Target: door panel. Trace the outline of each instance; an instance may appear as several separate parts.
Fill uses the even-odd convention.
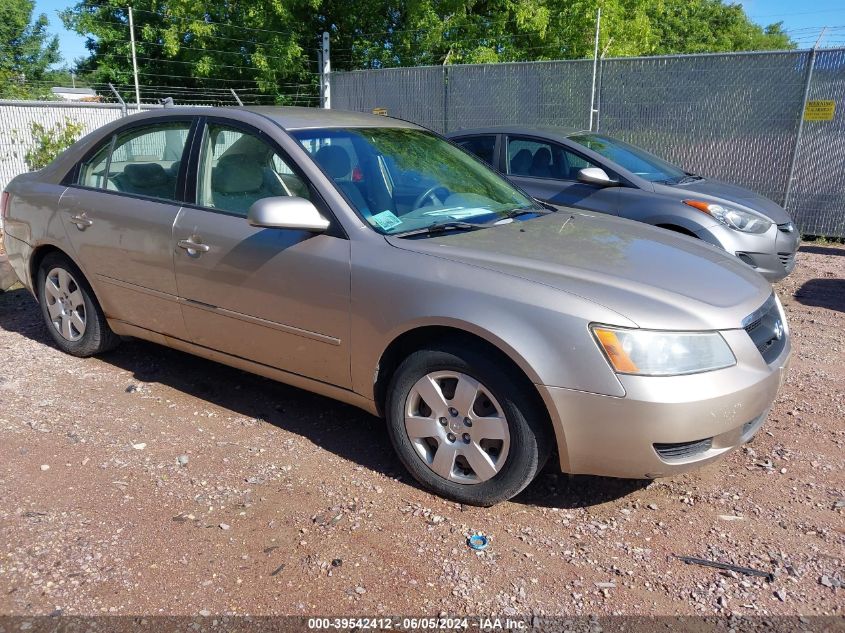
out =
[[[172,254],[172,228],[181,206],[177,193],[179,167],[193,119],[181,119],[129,127],[110,138],[78,169],[77,180],[65,192],[60,201],[60,215],[77,258],[97,291],[106,315],[157,332],[183,338],[186,334],[177,295]]]
[[[122,320],[150,330],[183,338],[185,334],[184,323],[177,299],[172,250],[172,227],[180,208],[178,204],[128,198],[103,191],[86,190],[70,187],[61,198],[60,207],[64,225],[77,257],[101,300],[107,317]],[[86,220],[81,226],[73,222],[79,220]]]
[[[262,198],[288,196],[315,197],[307,181],[267,135],[256,130],[213,121],[204,127],[196,156],[190,158],[194,167],[197,206],[185,206],[177,217],[173,239],[176,279],[190,341],[197,344],[335,385],[349,388],[350,241],[329,231],[319,235],[299,230],[251,227],[246,218],[250,206]]]
[[[584,167],[599,166],[559,144],[526,137],[508,136],[505,160],[509,178],[515,183],[536,198],[557,204],[617,215],[619,207],[619,187],[604,187],[578,182],[576,173]]]
[[[326,235],[315,235],[302,231],[254,228],[242,217],[185,207],[177,219],[174,234],[176,241],[190,238],[207,246],[209,251],[195,253],[176,247],[176,277],[190,340],[197,344],[339,386],[349,387],[349,350],[350,252],[348,240]]]

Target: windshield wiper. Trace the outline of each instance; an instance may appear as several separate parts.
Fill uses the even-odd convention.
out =
[[[494,223],[506,219],[513,219],[520,216],[532,214],[543,215],[557,210],[552,207],[544,208],[543,209],[518,207],[508,212],[503,216],[494,221]],[[546,204],[541,202],[544,206]]]
[[[693,174],[688,174],[676,181],[675,184],[686,184],[692,182],[694,182],[705,179],[703,177]]]
[[[451,231],[467,231],[476,230],[489,227],[489,225],[457,221],[429,225],[431,226],[391,234],[387,234],[396,237],[408,237],[420,235],[425,235],[430,236]]]

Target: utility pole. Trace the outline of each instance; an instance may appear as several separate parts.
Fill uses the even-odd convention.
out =
[[[131,5],[128,9],[130,32],[131,49],[136,101],[136,110],[140,112],[141,108],[140,103],[140,95],[136,54],[136,49],[134,28],[133,13]]]
[[[594,46],[594,55],[592,77],[592,83],[590,109],[589,126],[589,130],[592,131],[594,119],[596,112],[595,106],[596,94],[597,66],[598,62],[598,53],[600,29],[601,8],[597,8],[596,26]]]
[[[321,107],[327,109],[331,109],[330,83],[329,78],[331,70],[330,57],[330,41],[328,32],[323,32],[322,37],[322,45],[320,53],[321,68],[320,69],[321,95]]]

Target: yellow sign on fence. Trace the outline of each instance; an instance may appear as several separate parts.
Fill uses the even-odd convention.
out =
[[[386,108],[382,107],[377,107],[372,109],[372,114],[384,116],[387,116],[388,112]]]
[[[804,114],[804,120],[809,121],[832,121],[834,117],[835,107],[835,100],[812,100],[807,102]]]

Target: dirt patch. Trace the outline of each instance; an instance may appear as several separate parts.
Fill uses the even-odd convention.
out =
[[[795,349],[790,376],[768,421],[753,442],[720,462],[693,473],[651,483],[545,473],[517,499],[490,509],[463,507],[423,492],[406,476],[393,454],[382,422],[351,407],[151,344],[134,341],[101,358],[82,360],[63,355],[49,344],[36,304],[23,289],[0,294],[0,499],[0,612],[8,614],[238,614],[349,615],[467,613],[513,616],[564,614],[842,614],[845,603],[845,427],[845,292],[845,248],[827,247],[823,253],[803,248],[794,274],[776,287],[789,315]],[[774,581],[683,563],[675,555],[698,556],[774,573]],[[477,554],[465,545],[466,536],[477,530],[491,537],[491,548]]]

